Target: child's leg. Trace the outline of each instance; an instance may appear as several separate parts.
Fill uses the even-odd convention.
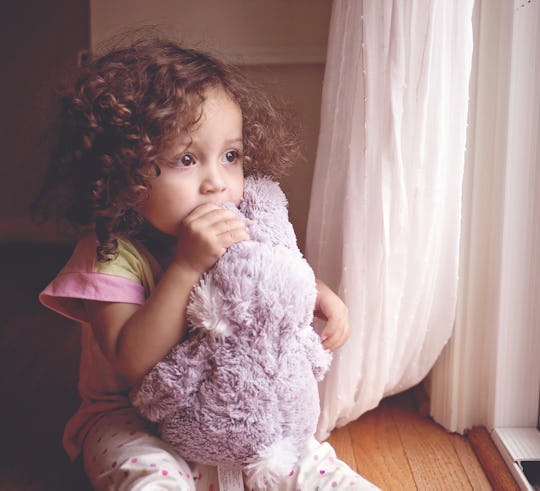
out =
[[[188,491],[218,489],[216,469],[201,465],[191,468],[174,450],[171,446],[159,439],[133,409],[114,412],[103,417],[90,432],[85,441],[83,455],[85,471],[93,487],[98,490],[113,490],[170,489]]]
[[[280,491],[299,490],[305,491],[322,490],[376,490],[378,488],[363,478],[355,472],[346,464],[338,459],[333,448],[326,442],[321,444],[312,438],[308,446],[308,450],[288,476],[281,481],[279,488]]]

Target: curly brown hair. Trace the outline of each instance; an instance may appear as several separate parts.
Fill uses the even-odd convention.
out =
[[[204,52],[184,48],[176,41],[154,37],[135,41],[127,46],[119,47],[91,60],[83,66],[73,87],[60,97],[60,116],[56,130],[57,140],[42,190],[34,205],[34,212],[45,219],[52,214],[78,228],[93,224],[98,240],[97,255],[99,260],[106,261],[115,257],[117,250],[117,235],[134,236],[144,223],[136,211],[147,196],[153,179],[158,176],[160,158],[178,135],[188,130],[198,121],[205,92],[212,87],[221,86],[240,107],[243,118],[244,170],[245,174],[261,174],[280,178],[299,156],[297,134],[287,113],[279,110],[272,99],[244,76],[237,67],[227,64]]]

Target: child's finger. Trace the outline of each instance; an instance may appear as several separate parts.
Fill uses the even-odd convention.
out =
[[[199,206],[193,210],[184,218],[183,223],[188,226],[196,222],[200,222],[209,225],[221,220],[225,217],[236,217],[236,214],[230,210],[218,206],[212,203],[206,203],[206,204]]]
[[[208,234],[209,237],[218,237],[222,234],[241,229],[246,229],[245,222],[233,212],[229,210],[221,208],[214,208],[206,205],[195,210],[183,220],[182,224],[185,229],[189,230],[194,234],[203,236]]]
[[[350,330],[348,322],[345,318],[335,317],[331,317],[320,334],[323,345],[323,347],[332,351],[342,346],[346,341],[348,339]]]
[[[206,204],[194,210],[183,220],[177,248],[179,256],[195,265],[198,270],[204,272],[218,260],[232,244],[249,239],[249,235],[246,228],[246,224],[235,212],[210,204]]]
[[[222,247],[226,248],[237,242],[250,239],[247,229],[245,221],[233,214],[213,213],[205,217],[205,224],[201,219],[201,225],[206,227],[211,236],[216,238]]]
[[[334,351],[344,344],[346,337],[344,334],[344,331],[336,331],[328,334],[323,331],[321,334],[321,338],[322,342],[324,348],[329,350]]]
[[[340,347],[343,343],[340,338],[338,338],[336,336],[328,338],[322,343],[324,348],[330,351],[334,351]]]
[[[232,228],[226,230],[218,235],[222,246],[226,249],[232,245],[244,241],[251,239],[245,226],[242,227]]]
[[[329,350],[332,351],[335,344],[335,333],[326,326],[323,330],[320,335],[322,343],[324,348]]]

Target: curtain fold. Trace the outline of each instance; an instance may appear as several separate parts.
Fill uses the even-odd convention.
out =
[[[351,335],[349,342],[336,353],[330,373],[321,384],[322,415],[317,436],[324,439],[335,426],[342,426],[378,404],[383,397],[405,390],[421,381],[428,373],[451,334],[454,320],[457,290],[462,177],[464,165],[469,79],[472,55],[472,0],[443,1],[439,0],[334,0],[331,20],[321,113],[321,129],[314,173],[306,240],[306,255],[319,277],[338,292],[350,309]]]

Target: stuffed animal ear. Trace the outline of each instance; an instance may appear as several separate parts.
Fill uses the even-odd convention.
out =
[[[295,233],[288,216],[287,200],[278,183],[267,177],[258,177],[250,176],[245,179],[243,200],[240,205],[240,210],[247,219],[249,232],[252,240],[259,242],[268,242],[274,245],[281,245],[294,250],[298,249]]]
[[[287,213],[287,200],[285,195],[277,182],[268,177],[263,177],[249,176],[245,179],[244,186],[244,192],[243,199],[240,206],[240,210],[244,213],[246,217],[251,218],[258,217],[262,213],[268,213],[275,214],[276,212]]]

